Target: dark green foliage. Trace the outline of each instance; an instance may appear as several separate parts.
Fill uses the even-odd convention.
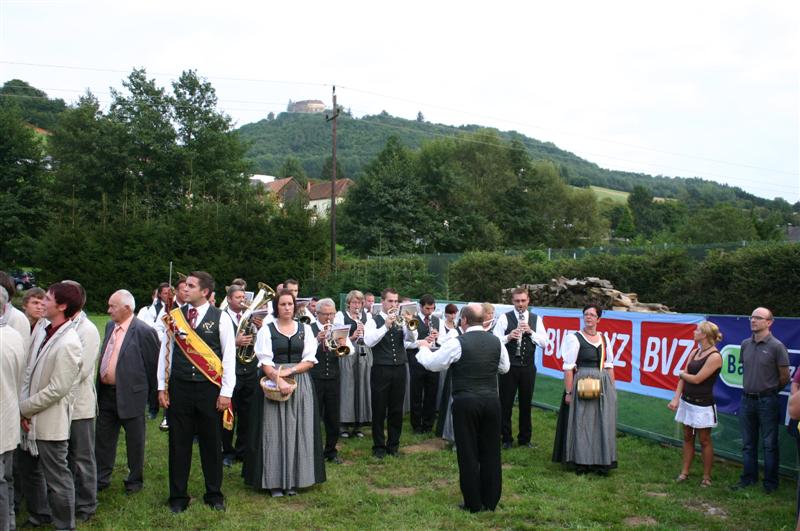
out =
[[[500,301],[502,290],[517,285],[526,275],[526,263],[523,257],[518,255],[511,256],[498,253],[474,252],[465,254],[462,258],[453,263],[450,268],[451,290],[451,296],[455,299],[467,301]]]
[[[56,124],[58,117],[66,108],[65,102],[61,99],[49,99],[45,92],[33,87],[26,82],[18,79],[13,79],[4,83],[0,91],[0,108],[17,108],[21,119],[27,123],[46,130],[52,130]]]

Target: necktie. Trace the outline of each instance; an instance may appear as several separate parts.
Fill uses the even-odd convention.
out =
[[[190,326],[193,330],[196,326],[196,320],[198,312],[196,308],[193,307],[188,309],[188,317]]]
[[[240,322],[241,318],[241,312],[237,312],[236,315],[237,325]]]
[[[107,379],[112,359],[118,333],[121,329],[121,327],[117,325],[112,333],[104,353],[101,363],[101,368],[100,372],[101,376],[101,380]]]
[[[425,325],[429,332],[430,334],[430,318],[429,316],[425,316],[424,321]]]

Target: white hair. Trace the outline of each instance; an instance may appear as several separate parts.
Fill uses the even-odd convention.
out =
[[[0,315],[4,314],[5,309],[5,305],[7,304],[9,300],[9,296],[7,291],[4,287],[0,286]]]
[[[135,310],[135,300],[133,295],[129,291],[124,289],[120,289],[113,294],[118,295],[121,300],[122,305],[129,307],[132,312]]]
[[[317,301],[317,309],[318,309],[322,306],[328,306],[332,307],[335,311],[336,305],[335,307],[335,302],[330,298],[324,298]]]

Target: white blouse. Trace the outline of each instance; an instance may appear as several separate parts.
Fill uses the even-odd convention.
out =
[[[264,324],[258,332],[255,345],[255,353],[259,361],[258,366],[266,365],[274,367],[271,335],[269,326]],[[304,346],[301,361],[306,361],[317,364],[316,354],[318,342],[310,326],[303,324],[304,330]],[[293,321],[294,328],[293,332],[289,335],[282,333],[276,321],[275,326],[279,334],[283,335],[288,338],[293,336],[297,333],[299,322]]]
[[[579,332],[567,335],[562,345],[560,354],[563,361],[563,365],[562,370],[566,371],[575,370],[580,344],[576,334],[581,334],[586,341],[596,347],[600,346],[602,333],[599,333],[596,341],[591,341],[581,330]],[[614,369],[612,353],[606,348],[605,359],[603,367]]]

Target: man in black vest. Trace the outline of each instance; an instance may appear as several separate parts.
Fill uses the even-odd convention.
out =
[[[250,409],[254,401],[261,398],[259,379],[258,361],[254,353],[254,336],[252,330],[243,330],[236,335],[235,344],[237,351],[241,349],[243,353],[241,357],[237,355],[236,360],[236,382],[232,398],[232,402],[235,418],[236,442],[233,441],[234,430],[222,430],[223,450],[223,465],[230,468],[235,460],[243,461],[248,437]],[[243,315],[247,308],[245,288],[240,282],[245,282],[240,279],[234,279],[227,291],[227,306],[223,313],[231,320],[234,330],[238,330]],[[261,320],[251,318],[250,322],[256,329],[260,327]]]
[[[382,293],[382,311],[365,325],[364,343],[373,350],[373,364],[370,375],[372,419],[373,456],[381,460],[387,455],[397,455],[403,420],[403,407],[406,385],[406,368],[407,356],[404,343],[404,327],[397,321],[398,293],[394,288],[385,288]],[[388,424],[388,439],[384,433],[384,423]]]
[[[473,303],[464,308],[462,315],[462,327],[467,329],[464,334],[447,342],[437,351],[432,352],[428,347],[422,345],[416,359],[428,370],[439,371],[450,369],[452,381],[452,414],[459,469],[460,485],[464,501],[462,508],[474,512],[485,510],[494,510],[500,498],[502,481],[500,450],[500,408],[497,385],[497,375],[509,371],[509,360],[505,345],[483,327],[484,316],[481,304]]]
[[[336,314],[335,302],[329,298],[325,298],[318,301],[316,308],[316,320],[311,326],[313,332],[317,338],[318,344],[316,356],[317,362],[309,371],[314,383],[315,396],[325,428],[326,437],[323,457],[330,463],[341,464],[336,447],[340,431],[340,378],[339,357],[335,349],[331,349],[328,344],[329,330]],[[355,351],[348,338],[342,343],[349,348],[352,355]]]
[[[222,479],[222,412],[229,408],[235,384],[235,333],[231,320],[208,302],[214,288],[214,280],[207,272],[197,271],[187,277],[184,293],[187,305],[180,310],[188,324],[221,361],[223,369],[221,388],[214,384],[191,363],[177,344],[167,335],[161,346],[158,376],[159,400],[162,407],[169,408],[169,454],[170,510],[176,514],[185,511],[190,500],[187,488],[192,456],[192,440],[196,432],[198,437],[200,456],[206,487],[204,502],[215,510],[225,510],[224,499],[221,489]]]
[[[445,336],[440,319],[433,315],[435,308],[435,300],[431,294],[424,294],[419,300],[418,328],[414,333],[415,338],[422,338],[422,341],[417,341],[412,348],[407,351],[410,370],[410,422],[415,433],[421,434],[432,430],[436,419],[436,400],[439,378],[439,374],[424,368],[416,359],[420,344],[436,344],[438,338]]]
[[[518,393],[519,409],[519,427],[518,440],[519,446],[531,447],[532,428],[531,423],[531,404],[533,396],[536,375],[535,354],[536,346],[544,348],[547,342],[547,334],[541,319],[528,309],[529,295],[525,288],[517,287],[512,290],[512,301],[514,309],[500,316],[494,328],[494,334],[505,344],[510,360],[511,367],[508,373],[499,377],[499,384],[502,415],[502,435],[503,449],[511,449],[513,439],[511,422],[514,400]]]

